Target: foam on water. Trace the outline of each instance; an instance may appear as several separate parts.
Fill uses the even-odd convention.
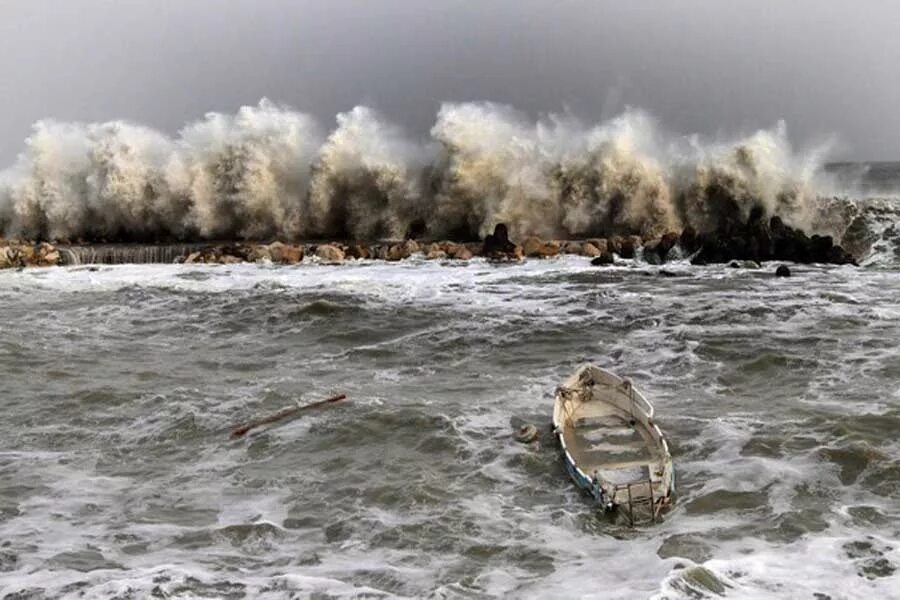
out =
[[[177,598],[397,597],[646,598],[898,597],[897,451],[900,309],[896,271],[797,266],[792,279],[775,279],[769,272],[675,265],[679,277],[661,277],[659,268],[628,262],[610,269],[591,268],[582,257],[510,265],[425,263],[274,266],[132,266],[42,269],[0,272],[0,289],[8,320],[0,335],[7,417],[0,425],[0,524],[7,544],[0,549],[0,595],[32,590],[34,597]],[[657,407],[659,422],[669,435],[679,476],[679,500],[662,525],[630,531],[599,516],[566,477],[546,429],[554,387],[585,359],[631,376]],[[348,392],[349,402],[239,441],[228,441],[228,425],[336,390]],[[513,443],[512,424],[525,420],[542,426],[540,448]]]

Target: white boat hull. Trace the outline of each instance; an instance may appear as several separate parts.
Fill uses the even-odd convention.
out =
[[[665,436],[653,420],[654,407],[626,380],[593,365],[583,365],[557,391],[554,407],[553,423],[568,473],[578,486],[588,491],[604,510],[621,509],[631,524],[657,520],[662,510],[669,505],[674,495],[675,483],[674,467]]]

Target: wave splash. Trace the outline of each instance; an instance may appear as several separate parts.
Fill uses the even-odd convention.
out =
[[[783,124],[729,142],[705,142],[696,137],[668,135],[643,111],[630,110],[607,122],[587,127],[572,117],[551,115],[534,122],[510,107],[489,103],[444,103],[427,140],[416,141],[366,106],[337,115],[337,128],[326,136],[312,117],[263,100],[256,106],[243,107],[234,115],[211,113],[181,130],[175,139],[143,126],[118,121],[94,124],[38,121],[15,165],[0,174],[0,229],[7,235],[34,239],[135,242],[225,239],[400,238],[412,230],[427,232],[428,237],[481,238],[499,222],[507,223],[513,236],[535,234],[555,239],[633,233],[648,237],[690,226],[701,232],[747,219],[754,207],[802,228],[813,225],[823,152],[794,153]]]

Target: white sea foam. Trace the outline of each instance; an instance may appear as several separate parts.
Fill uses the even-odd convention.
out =
[[[784,125],[728,139],[706,139],[669,133],[644,112],[632,108],[605,123],[585,124],[570,116],[550,114],[532,121],[511,107],[485,102],[443,103],[427,140],[416,140],[363,105],[337,116],[337,126],[327,137],[311,116],[263,100],[256,106],[243,106],[235,114],[213,113],[185,126],[174,138],[148,128],[124,122],[86,123],[37,122],[15,165],[0,173],[0,233],[31,238],[127,241],[341,237],[366,239],[403,236],[410,229],[426,227],[431,236],[464,237],[485,236],[497,222],[506,222],[515,236],[530,234],[561,237],[633,233],[651,236],[689,225],[702,230],[747,218],[754,207],[807,227],[835,218],[816,209],[823,149],[793,150]]]
[[[562,258],[501,267],[476,260],[455,267],[434,262],[356,263],[340,266],[132,266],[44,269],[0,272],[0,293],[12,327],[0,329],[8,402],[0,476],[16,511],[4,509],[3,535],[18,558],[0,577],[0,595],[40,587],[50,598],[149,596],[155,588],[172,597],[282,598],[320,593],[347,599],[367,594],[389,597],[662,598],[727,598],[810,597],[815,593],[851,598],[895,596],[897,575],[864,575],[878,559],[900,564],[889,470],[898,442],[868,437],[881,419],[897,418],[891,367],[897,364],[897,279],[891,271],[801,267],[790,280],[721,267],[685,269],[684,277],[660,278],[658,268],[627,262],[608,270],[591,267],[583,257]],[[584,358],[628,374],[654,402],[675,453],[680,497],[663,524],[633,531],[608,525],[567,479],[553,448],[524,446],[511,441],[513,417],[545,426],[554,387]],[[228,441],[227,425],[320,393],[335,384],[349,391],[350,402],[242,441]],[[318,314],[291,313],[325,298],[329,304]],[[827,452],[865,450],[842,463]],[[81,563],[63,553],[87,553]]]

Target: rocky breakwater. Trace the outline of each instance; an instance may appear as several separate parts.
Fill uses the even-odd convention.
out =
[[[400,261],[416,256],[429,260],[467,260],[481,254],[480,244],[467,244],[445,241],[423,244],[413,240],[378,243],[371,244],[359,241],[347,243],[338,242],[295,244],[276,242],[269,244],[255,244],[249,243],[212,245],[189,253],[176,261],[188,264],[232,264],[246,262],[269,262],[277,264],[294,264],[307,261],[323,264],[340,264],[348,260],[373,260]]]
[[[38,267],[55,266],[61,264],[61,256],[59,251],[54,245],[44,242],[32,242],[0,239],[0,269],[9,268]]]
[[[372,243],[362,242],[287,243],[279,241],[266,244],[249,242],[221,243],[178,248],[169,244],[165,253],[149,253],[144,250],[158,246],[114,246],[118,251],[102,254],[105,263],[172,262],[190,264],[230,264],[263,262],[288,265],[308,261],[321,264],[339,264],[349,260],[370,260],[400,261],[416,256],[426,260],[446,260],[465,261],[480,256],[492,261],[519,261],[525,259],[545,259],[564,254],[586,256],[595,265],[612,265],[619,259],[638,259],[653,264],[688,258],[696,265],[737,262],[744,264],[775,260],[800,263],[857,264],[855,257],[834,242],[830,236],[811,235],[787,225],[777,215],[765,221],[760,211],[754,211],[746,223],[728,224],[714,231],[698,233],[689,227],[680,232],[669,232],[657,238],[647,239],[632,235],[571,241],[547,240],[531,235],[517,243],[509,238],[507,227],[502,222],[481,242],[434,241],[426,243],[411,239],[401,241]],[[84,253],[81,246],[78,260],[72,260],[73,247],[25,241],[0,240],[0,268],[70,264],[92,264],[95,253]]]
[[[486,258],[496,260],[520,260],[524,258],[547,258],[563,254],[588,256],[594,266],[613,265],[617,259],[637,259],[653,264],[662,264],[669,261],[690,258],[693,265],[701,265],[718,263],[751,264],[767,261],[858,265],[856,257],[835,242],[830,235],[809,235],[799,228],[789,227],[778,215],[764,220],[762,210],[754,210],[746,222],[730,222],[712,231],[700,233],[689,227],[680,232],[670,231],[659,237],[644,239],[636,235],[615,235],[608,238],[591,238],[581,241],[555,241],[529,236],[518,244],[509,239],[506,228],[502,223],[496,226],[494,233],[485,237],[482,253]]]
[[[179,258],[175,262],[190,264],[234,264],[246,262],[269,262],[283,264],[294,264],[303,260],[305,253],[305,248],[300,245],[287,244],[280,242],[274,242],[270,244],[225,244],[211,245],[191,252]]]
[[[764,219],[761,211],[754,211],[746,223],[729,225],[714,231],[699,234],[689,228],[684,230],[678,238],[678,244],[685,253],[692,256],[691,263],[697,265],[729,262],[733,260],[762,262],[775,260],[799,263],[818,263],[844,265],[858,265],[856,258],[833,240],[832,236],[815,234],[809,235],[800,229],[787,226],[779,216],[773,216],[768,220]]]

